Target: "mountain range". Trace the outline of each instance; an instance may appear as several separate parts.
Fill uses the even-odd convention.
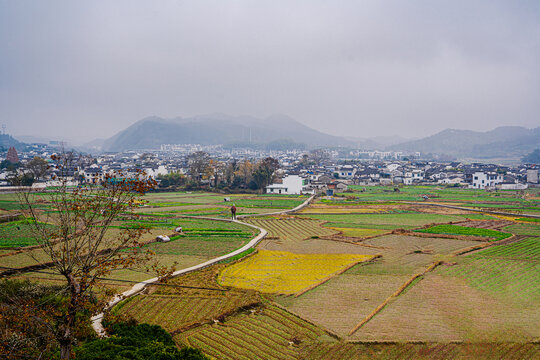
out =
[[[144,118],[107,139],[98,139],[79,147],[83,151],[91,152],[102,151],[117,152],[129,150],[159,149],[162,144],[182,144],[225,145],[229,147],[251,147],[271,149],[284,148],[300,148],[341,147],[368,150],[402,151],[408,153],[419,152],[425,155],[429,154],[458,158],[487,159],[520,158],[540,147],[540,127],[531,129],[517,126],[503,126],[484,132],[467,130],[447,129],[427,137],[416,139],[407,139],[400,136],[390,135],[368,138],[334,136],[313,129],[285,115],[274,115],[264,118],[259,118],[248,116],[232,116],[224,114],[210,114],[198,116],[167,119],[155,116]],[[20,148],[22,144],[5,134],[4,145],[13,144]]]
[[[157,117],[148,117],[139,121],[108,139],[104,141],[103,146],[104,151],[120,151],[140,149],[159,149],[162,144],[200,144],[204,145],[244,143],[267,143],[278,140],[291,140],[309,147],[326,146],[354,146],[354,142],[341,137],[326,134],[308,127],[285,115],[275,115],[262,119],[247,116],[235,117],[222,114],[212,114],[186,118],[165,119]]]
[[[436,134],[420,139],[401,143],[390,146],[386,149],[395,151],[418,152],[425,154],[443,154],[453,156],[460,158],[464,157],[481,158],[518,158],[540,147],[540,127],[531,129],[515,126],[502,126],[486,132],[482,132],[467,130],[446,129]]]

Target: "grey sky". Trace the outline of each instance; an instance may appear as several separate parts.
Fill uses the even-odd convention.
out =
[[[15,135],[56,136],[83,141],[107,137],[146,116],[176,117],[218,112],[239,115],[267,116],[274,113],[283,113],[319,130],[338,135],[365,137],[381,135],[426,136],[448,127],[487,130],[502,125],[540,126],[540,1],[382,1],[179,1],[52,1],[0,0],[0,121]]]

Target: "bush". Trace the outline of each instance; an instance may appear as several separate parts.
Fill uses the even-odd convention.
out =
[[[155,360],[208,360],[199,350],[191,348],[183,348],[179,350],[176,346],[170,334],[159,326],[146,324],[134,325],[123,323],[118,323],[110,326],[109,331],[110,337],[87,342],[81,346],[75,349],[77,359],[82,360]]]

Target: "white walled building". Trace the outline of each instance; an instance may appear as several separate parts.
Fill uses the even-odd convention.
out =
[[[475,172],[472,176],[472,183],[471,188],[479,189],[490,188],[494,188],[497,184],[502,184],[503,180],[503,175],[491,172],[490,173],[482,172]]]
[[[527,182],[530,183],[536,184],[539,182],[539,178],[538,169],[528,169],[527,172]]]
[[[304,188],[308,184],[307,180],[297,175],[287,175],[281,180],[284,181],[280,184],[271,184],[266,187],[266,193],[271,194],[299,194],[306,193]]]

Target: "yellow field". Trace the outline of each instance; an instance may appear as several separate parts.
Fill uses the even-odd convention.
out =
[[[297,254],[281,251],[258,250],[259,252],[245,260],[232,265],[224,269],[218,276],[218,282],[223,285],[255,290],[268,293],[276,293],[289,295],[303,292],[304,290],[312,288],[358,263],[372,259],[374,255],[340,254]]]
[[[333,207],[323,207],[311,206],[313,207],[308,207],[298,212],[304,214],[314,213],[315,214],[349,214],[359,213],[363,214],[370,213],[384,213],[388,211],[386,209],[376,208],[347,208],[337,207],[339,208]]]
[[[387,230],[374,229],[362,228],[342,228],[330,227],[330,229],[336,230],[342,232],[344,236],[351,237],[356,237],[361,238],[370,237],[390,232]]]

